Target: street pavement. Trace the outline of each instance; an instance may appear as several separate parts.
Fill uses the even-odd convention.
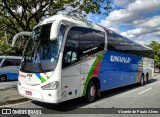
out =
[[[67,117],[76,116],[85,116],[90,117],[95,116],[95,117],[99,116],[124,117],[136,117],[134,116],[143,117],[160,117],[160,114],[112,114],[83,114],[83,111],[82,114],[64,114],[64,112],[72,112],[76,111],[77,108],[123,108],[160,108],[160,82],[160,75],[158,75],[153,78],[155,79],[150,80],[150,83],[144,86],[133,85],[120,88],[107,91],[106,91],[102,93],[102,97],[97,99],[96,101],[92,103],[87,104],[89,103],[84,102],[83,98],[80,98],[60,103],[59,105],[45,103],[34,101],[32,100],[20,103],[12,104],[1,107],[14,108],[27,108],[44,109],[49,112],[49,110],[52,114],[32,115],[24,115],[27,117],[45,117],[43,116],[50,117],[58,117],[69,116]],[[12,117],[18,117],[15,115],[9,115]],[[10,117],[7,114],[6,117]],[[61,114],[56,114],[58,113],[63,113]]]
[[[9,88],[13,88],[17,87],[17,81],[10,81],[6,82],[0,82],[0,90],[9,89]]]
[[[17,88],[17,85],[18,81],[10,81],[6,82],[0,82],[0,106],[12,103],[20,102],[28,100],[28,99],[25,98],[19,95]]]

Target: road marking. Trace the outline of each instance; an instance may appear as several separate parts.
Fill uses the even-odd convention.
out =
[[[152,87],[149,88],[139,93],[140,94],[141,94],[152,89]]]

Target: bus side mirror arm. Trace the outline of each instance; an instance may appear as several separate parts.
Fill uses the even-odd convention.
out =
[[[56,40],[57,39],[60,27],[62,24],[66,26],[67,27],[68,26],[72,26],[74,24],[75,26],[75,23],[70,22],[66,20],[58,19],[60,20],[56,20],[52,25],[50,35],[50,40]]]
[[[18,33],[13,37],[12,46],[13,48],[15,45],[16,41],[19,36],[30,36],[31,32],[29,32],[25,31],[27,32],[22,32]]]

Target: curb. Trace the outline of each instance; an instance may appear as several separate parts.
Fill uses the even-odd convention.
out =
[[[0,106],[2,106],[10,104],[14,104],[18,102],[22,102],[29,101],[31,99],[23,98],[16,98],[14,99],[9,100],[2,102],[0,102]]]

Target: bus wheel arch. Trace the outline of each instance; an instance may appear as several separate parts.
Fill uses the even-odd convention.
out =
[[[7,75],[3,74],[1,75],[0,76],[0,81],[3,82],[7,82]]]
[[[93,79],[92,77],[88,84],[86,93],[85,98],[86,101],[90,103],[91,102],[95,101],[95,100],[98,95],[99,98],[101,93],[100,90],[100,82],[98,78],[97,77],[93,77]]]

